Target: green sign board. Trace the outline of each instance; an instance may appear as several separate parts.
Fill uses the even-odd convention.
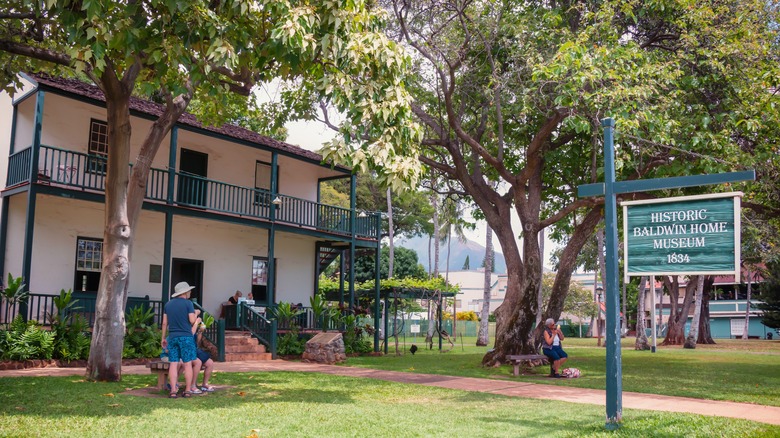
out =
[[[739,282],[740,244],[740,192],[626,202],[622,203],[623,209],[625,253],[625,278],[627,282],[631,276],[657,275],[734,275]]]

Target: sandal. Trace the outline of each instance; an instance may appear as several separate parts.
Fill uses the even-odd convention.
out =
[[[168,397],[169,398],[173,399],[178,398],[178,396],[177,392],[171,392]]]
[[[205,386],[202,386],[201,389],[204,392],[214,392],[215,390],[215,388],[213,386],[209,385]]]
[[[203,393],[203,391],[199,389],[195,388],[188,392],[190,392],[190,394],[197,395],[202,395]]]
[[[190,398],[192,397],[192,393],[189,391],[185,391],[182,395],[182,397],[186,398]]]

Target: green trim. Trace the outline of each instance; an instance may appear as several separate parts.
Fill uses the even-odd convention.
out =
[[[162,284],[161,299],[164,304],[169,300],[170,292],[171,265],[172,261],[172,238],[174,214],[171,212],[165,212],[165,227],[164,248],[163,261]]]
[[[15,153],[16,134],[18,113],[18,105],[13,105],[11,126],[9,152],[9,156]]]
[[[380,264],[381,246],[380,242],[377,242],[375,253],[375,295],[374,300],[375,304],[374,315],[374,325],[376,328],[379,324],[379,313],[380,309],[379,306],[381,285],[380,282]],[[378,330],[375,330],[374,335],[374,351],[379,353],[379,335]]]
[[[0,254],[6,255],[7,236],[8,228],[8,210],[10,207],[10,198],[4,197],[0,202],[2,202],[2,209],[0,212]],[[4,269],[5,267],[5,255],[0,258],[0,278],[6,278]]]
[[[178,127],[174,126],[171,130],[170,137],[169,157],[168,166],[168,176],[167,199],[167,204],[173,204],[175,189],[176,162],[178,141]]]

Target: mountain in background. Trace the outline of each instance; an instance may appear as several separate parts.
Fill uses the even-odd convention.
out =
[[[450,248],[451,249],[449,271],[461,271],[468,255],[471,270],[478,270],[482,265],[485,253],[485,247],[473,241],[462,242],[457,239],[453,239]],[[429,244],[429,240],[427,236],[422,237],[402,238],[397,240],[395,245],[400,246],[413,250],[417,253],[419,263],[422,264],[426,271],[429,271],[428,252]],[[441,244],[439,252],[439,272],[443,274],[446,270],[447,260],[447,251],[448,245],[446,242]],[[495,273],[500,274],[506,273],[506,266],[504,256],[499,252],[495,252]],[[431,263],[433,263],[433,244],[431,241]]]

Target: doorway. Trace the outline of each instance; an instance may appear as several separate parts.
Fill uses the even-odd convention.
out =
[[[184,281],[190,285],[195,287],[192,291],[190,298],[196,299],[198,304],[203,305],[202,299],[203,295],[202,287],[203,283],[203,260],[181,259],[174,258],[172,261],[170,295],[174,293],[174,288],[177,283]]]
[[[203,153],[186,149],[181,149],[179,169],[180,170],[177,199],[177,202],[198,207],[206,207],[207,197],[207,188],[208,181],[206,180],[208,168],[208,155]]]

